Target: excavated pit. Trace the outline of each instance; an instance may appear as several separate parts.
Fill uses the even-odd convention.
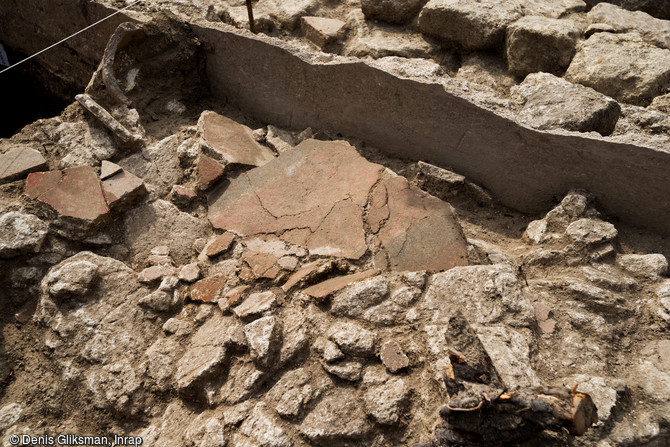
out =
[[[453,55],[446,46],[429,60],[341,57],[305,45],[300,27],[260,11],[258,36],[244,30],[241,1],[222,12],[209,2],[154,1],[143,10],[119,14],[102,28],[39,60],[36,78],[68,100],[50,118],[28,125],[0,144],[0,171],[0,300],[0,441],[19,435],[46,436],[55,434],[140,436],[144,445],[227,446],[509,446],[658,447],[670,440],[669,364],[670,294],[667,259],[670,253],[669,153],[661,113],[644,133],[632,118],[643,113],[627,103],[615,131],[608,122],[597,132],[537,129],[521,123],[516,106],[454,75],[478,57],[499,59],[499,53]],[[47,41],[105,16],[124,2],[62,2],[65,14],[42,28]],[[36,20],[48,13],[35,1],[0,4],[14,23],[0,25],[0,35],[27,52],[44,42],[28,42],[25,11],[33,10]],[[410,24],[399,30],[370,21],[369,28],[413,40]],[[324,13],[340,18],[351,4],[325,5]],[[522,81],[503,77],[503,97]],[[357,55],[348,42],[329,50]]]
[[[44,82],[47,78],[51,77],[50,73],[40,65],[34,62],[29,62],[0,75],[0,80],[5,104],[7,108],[11,107],[11,111],[7,109],[0,124],[0,138],[9,138],[26,125],[43,118],[51,118],[59,115],[71,101],[76,91],[58,82]],[[11,64],[24,59],[26,55],[6,47],[7,54]]]

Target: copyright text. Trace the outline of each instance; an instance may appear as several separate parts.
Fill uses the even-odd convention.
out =
[[[116,435],[112,436],[84,436],[68,434],[60,434],[55,436],[45,435],[41,436],[19,435],[13,435],[9,437],[9,441],[12,446],[106,446],[139,446],[143,444],[143,437],[121,436]]]

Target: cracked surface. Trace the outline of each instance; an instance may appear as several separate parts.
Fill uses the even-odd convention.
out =
[[[288,232],[304,229],[310,230],[299,240],[289,239],[308,249],[312,255],[335,256],[351,259],[359,259],[367,253],[366,230],[378,235],[373,237],[372,252],[384,251],[383,255],[376,258],[376,263],[394,270],[422,269],[438,270],[466,264],[466,251],[464,239],[451,211],[449,205],[410,186],[405,178],[382,176],[384,167],[369,162],[358,155],[354,148],[343,142],[326,142],[315,140],[306,140],[291,151],[264,165],[242,174],[230,182],[222,193],[213,193],[210,197],[209,218],[215,228],[232,231],[244,236]]]

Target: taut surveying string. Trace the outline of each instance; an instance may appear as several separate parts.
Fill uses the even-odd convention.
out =
[[[65,38],[42,50],[6,68],[0,72],[1,74],[31,59],[51,49],[79,34],[97,25],[131,7],[145,0],[136,0],[136,1],[116,11],[108,16]]]

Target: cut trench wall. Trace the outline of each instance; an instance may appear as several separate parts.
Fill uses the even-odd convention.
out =
[[[103,5],[94,2],[79,0],[0,0],[0,40],[13,49],[27,55],[32,55],[96,22],[115,11]],[[46,72],[40,75],[40,79],[45,85],[46,89],[59,96],[73,92],[83,92],[102,57],[107,41],[119,24],[130,19],[121,13],[41,54],[36,59]],[[0,74],[0,86],[4,79]]]
[[[587,189],[596,195],[605,212],[637,225],[651,227],[666,235],[670,234],[670,153],[656,148],[614,142],[606,138],[567,132],[554,133],[532,130],[455,94],[438,82],[401,78],[361,61],[336,57],[321,62],[310,56],[294,51],[284,43],[219,24],[197,20],[191,26],[196,36],[203,42],[207,55],[207,73],[212,94],[235,104],[261,121],[295,129],[311,127],[359,138],[390,155],[412,160],[423,160],[450,167],[489,189],[506,205],[525,212],[546,211],[556,199],[572,188]],[[141,15],[130,13],[118,15],[80,50],[87,61],[100,56],[114,25],[127,20],[146,20]],[[48,58],[44,64],[59,74],[63,67],[54,68],[54,58]],[[94,11],[101,16],[114,10],[99,6]],[[14,4],[20,16],[25,6]],[[52,33],[59,30],[59,26],[51,26]]]
[[[556,198],[560,199],[570,188],[584,188],[595,194],[602,208],[610,214],[634,224],[650,227],[670,235],[670,154],[660,149],[613,142],[608,139],[568,132],[554,133],[529,129],[452,93],[439,83],[397,77],[364,62],[341,58],[322,63],[310,61],[280,44],[221,26],[194,25],[195,34],[208,45],[207,72],[213,93],[234,102],[247,112],[268,123],[298,129],[309,126],[359,138],[390,155],[411,160],[423,160],[450,167],[492,191],[504,204],[525,212],[545,212]]]

